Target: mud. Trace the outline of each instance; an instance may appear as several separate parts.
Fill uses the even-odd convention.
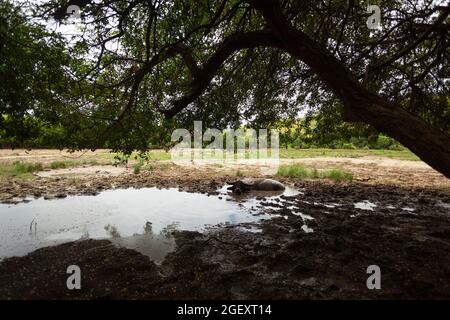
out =
[[[450,298],[450,195],[445,191],[413,186],[407,188],[359,183],[343,184],[285,179],[285,183],[292,183],[302,192],[293,196],[284,196],[278,201],[261,203],[263,212],[274,215],[273,219],[258,223],[248,223],[216,228],[204,233],[181,231],[174,231],[176,249],[165,257],[161,264],[156,264],[147,257],[135,251],[116,247],[107,240],[83,240],[38,250],[24,257],[5,259],[0,265],[0,298],[37,299],[47,298],[54,299],[92,298],[97,299],[163,299],[341,299],[417,298],[422,299]],[[179,186],[187,190],[213,193],[226,177],[187,180],[166,179],[136,178],[131,183],[164,183]],[[82,271],[82,290],[72,292],[66,288],[67,266],[78,264]],[[368,276],[366,272],[368,265],[378,265],[381,270],[381,290],[369,290],[366,285]],[[372,210],[357,209],[354,204],[363,201],[373,202]],[[313,232],[305,232],[305,225]]]

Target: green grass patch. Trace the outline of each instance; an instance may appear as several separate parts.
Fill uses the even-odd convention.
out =
[[[350,172],[340,169],[333,169],[329,170],[326,170],[322,172],[319,173],[319,177],[322,178],[327,178],[333,180],[337,182],[352,182],[353,180],[353,176]]]
[[[69,165],[68,161],[54,161],[50,163],[49,167],[52,169],[56,169],[67,168]]]
[[[321,148],[313,149],[298,149],[290,148],[288,149],[280,149],[280,158],[295,159],[301,158],[328,157],[338,157],[359,158],[371,156],[376,157],[384,157],[402,160],[406,160],[419,161],[420,159],[414,154],[408,150],[386,150],[354,149],[325,149]]]
[[[0,177],[16,177],[27,178],[32,177],[32,172],[39,171],[43,169],[42,163],[13,162],[15,163],[4,163],[0,164]]]
[[[139,164],[135,164],[133,168],[133,173],[135,174],[139,174],[141,170],[141,165]]]
[[[309,178],[310,179],[329,179],[338,182],[351,182],[353,179],[353,175],[349,172],[345,170],[341,169],[321,170],[307,168],[303,166],[299,165],[281,165],[276,174],[278,176],[289,177],[293,177],[303,179]]]
[[[138,162],[133,165],[133,172],[134,174],[138,174],[142,171],[141,170],[144,166],[144,159],[140,158]]]
[[[85,159],[81,161],[65,160],[67,161],[54,161],[49,164],[46,168],[55,169],[62,169],[79,166],[86,165],[97,165],[98,161],[94,159]]]
[[[31,163],[21,162],[17,162],[13,164],[13,166],[14,172],[17,174],[22,174],[31,173],[37,171],[39,171],[43,169],[43,167],[41,163]]]
[[[62,161],[54,161],[48,164],[37,163],[23,162],[19,161],[13,162],[0,163],[0,177],[10,178],[8,177],[28,178],[32,177],[33,172],[41,171],[45,169],[61,169],[79,166],[86,165],[94,165],[98,164],[98,161],[94,159],[74,161],[72,160]]]
[[[367,149],[338,149],[318,148],[302,149],[290,148],[286,149],[280,148],[280,152],[279,154],[280,158],[289,159],[324,157],[338,157],[359,158],[371,156],[374,157],[383,157],[404,160],[411,160],[416,161],[421,160],[409,150]],[[163,150],[153,150],[143,154],[147,160],[171,160],[171,153]],[[206,157],[213,159],[221,160],[225,158],[225,153],[221,152],[218,152],[213,155],[208,151],[204,150],[200,152]],[[137,152],[133,152],[128,159],[139,160],[139,155]],[[237,159],[237,154],[231,155],[227,154],[228,159]],[[110,158],[112,159],[118,153],[111,153]],[[249,157],[248,149],[245,152],[245,158]]]

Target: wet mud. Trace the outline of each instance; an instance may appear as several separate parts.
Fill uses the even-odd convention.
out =
[[[450,299],[450,194],[445,190],[410,186],[374,185],[356,182],[347,184],[318,181],[306,181],[285,178],[282,182],[295,186],[301,193],[272,200],[261,196],[257,205],[262,213],[272,215],[271,220],[224,225],[203,232],[189,231],[172,231],[176,248],[157,263],[137,251],[119,247],[108,240],[82,240],[37,250],[25,256],[4,259],[0,264],[0,298],[5,299],[212,299],[381,299],[389,298],[414,299]],[[68,193],[98,192],[98,187],[109,188],[112,184],[137,187],[142,186],[177,187],[183,190],[217,196],[217,190],[230,177],[208,176],[197,178],[190,176],[179,177],[141,176],[119,182],[120,177],[106,181],[100,179],[92,186],[63,190]],[[79,265],[82,273],[82,290],[68,290],[66,285],[68,265]],[[367,289],[367,268],[372,264],[381,268],[381,290]],[[367,207],[354,205],[361,202],[373,204]],[[53,190],[51,185],[45,190]]]

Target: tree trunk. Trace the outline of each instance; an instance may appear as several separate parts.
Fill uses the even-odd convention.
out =
[[[422,119],[398,106],[390,103],[380,96],[364,88],[341,62],[328,52],[324,50],[313,40],[304,33],[291,27],[282,14],[277,1],[271,0],[255,0],[250,1],[255,8],[261,12],[269,27],[279,38],[282,43],[282,48],[295,57],[305,62],[340,99],[344,105],[344,114],[347,118],[356,119],[371,125],[381,132],[386,134],[397,140],[416,154],[419,158],[450,179],[450,136],[427,123]]]
[[[358,104],[359,109],[355,108],[347,107],[349,113],[355,113],[362,121],[371,125],[381,132],[385,133],[394,138],[407,147],[422,160],[450,179],[450,137],[440,130],[432,126],[419,117],[407,111],[396,105],[390,104],[380,97],[367,93],[361,92],[366,95],[351,104]]]

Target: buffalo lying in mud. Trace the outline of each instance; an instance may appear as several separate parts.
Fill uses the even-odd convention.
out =
[[[256,179],[254,180],[250,180],[246,181],[240,180],[233,182],[226,182],[232,186],[227,188],[227,189],[232,191],[235,194],[239,195],[246,192],[253,191],[282,191],[286,188],[283,184],[275,180],[269,179]]]

